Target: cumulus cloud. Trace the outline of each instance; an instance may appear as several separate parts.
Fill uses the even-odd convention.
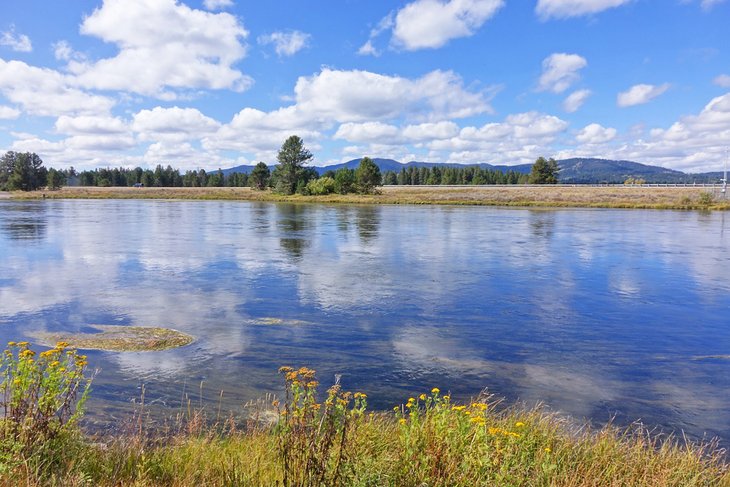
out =
[[[279,57],[290,56],[307,47],[311,39],[311,35],[298,31],[292,31],[290,32],[274,32],[270,34],[264,35],[258,37],[258,43],[264,45],[273,44],[276,53]]]
[[[544,20],[551,18],[565,18],[595,14],[608,9],[618,7],[633,1],[631,0],[539,0],[535,10],[537,15]],[[702,0],[705,1],[713,1],[711,0]]]
[[[6,106],[0,105],[0,119],[4,119],[8,120],[11,119],[15,119],[19,117],[21,112],[14,108]]]
[[[244,40],[249,34],[235,16],[227,13],[213,13],[193,9],[175,0],[105,0],[103,4],[84,20],[80,30],[82,34],[93,36],[120,48],[116,56],[93,62],[71,61],[67,67],[76,77],[77,84],[85,88],[126,91],[152,96],[170,96],[168,89],[230,89],[242,92],[254,82],[250,77],[231,67],[246,55]]]
[[[82,116],[72,117],[64,115],[58,118],[55,123],[55,129],[57,133],[72,135],[105,135],[129,133],[129,127],[124,121],[116,117],[88,116]]]
[[[543,91],[551,91],[555,93],[561,93],[567,89],[580,78],[579,71],[587,66],[587,60],[581,56],[576,54],[554,53],[543,60],[542,66],[543,71],[538,84],[538,90]]]
[[[321,125],[298,110],[295,105],[270,112],[266,112],[251,108],[245,108],[238,112],[229,123],[223,125],[214,133],[203,138],[203,147],[210,151],[225,150],[234,150],[254,154],[257,159],[273,160],[277,150],[285,139],[291,135],[296,134],[305,139],[309,148],[313,147],[310,141],[319,139],[321,135],[318,129]]]
[[[227,8],[233,6],[234,2],[231,0],[204,0],[203,3],[205,8],[209,10],[217,10]]]
[[[456,38],[471,36],[504,5],[504,0],[451,0],[446,2],[438,0],[417,0],[400,9],[395,16],[395,23],[393,29],[393,41],[396,46],[409,50],[415,50],[427,48],[437,48]]]
[[[205,115],[195,108],[180,108],[176,106],[171,108],[163,108],[158,106],[150,110],[146,109],[141,111],[134,115],[132,125],[133,130],[140,133],[141,137],[146,140],[185,140],[191,137],[199,138],[215,132],[221,124],[215,120]]]
[[[30,66],[20,61],[5,61],[0,58],[0,92],[10,101],[19,105],[29,114],[44,116],[106,114],[113,107],[114,101],[107,97],[91,94],[73,87],[73,79],[54,70]]]
[[[82,61],[86,59],[84,55],[74,50],[67,41],[63,40],[51,44],[54,51],[54,56],[57,60],[62,61],[72,61],[70,60]]]
[[[592,123],[580,130],[576,136],[576,141],[583,144],[600,144],[608,142],[614,139],[617,133],[616,129],[604,127],[596,123]]]
[[[722,74],[714,78],[713,82],[714,84],[723,88],[730,88],[730,75],[724,74]]]
[[[415,0],[397,11],[392,12],[382,19],[371,32],[368,40],[357,52],[362,55],[378,55],[379,51],[375,48],[374,39],[385,31],[392,31],[391,46],[410,51],[439,48],[453,39],[472,36],[484,23],[495,15],[504,4],[504,0]]]
[[[14,51],[19,52],[32,52],[32,44],[30,39],[27,35],[21,34],[17,34],[15,31],[15,26],[11,25],[10,30],[0,33],[0,46],[8,47]]]
[[[589,89],[583,89],[582,90],[578,90],[570,94],[563,102],[563,110],[569,113],[573,113],[577,111],[585,102],[592,93]]]
[[[619,107],[628,107],[647,103],[652,100],[661,95],[669,89],[670,85],[667,83],[660,85],[642,84],[634,85],[626,91],[622,92],[617,95],[617,103]]]
[[[403,116],[414,119],[443,118],[461,118],[491,112],[487,97],[484,93],[470,91],[465,88],[460,77],[451,71],[433,71],[419,78],[412,79],[357,70],[346,71],[326,69],[313,76],[299,78],[295,86],[296,104],[298,109],[318,119],[346,122],[369,121],[398,118]]]
[[[357,143],[367,142],[376,143],[374,142],[387,143],[390,141],[396,143],[401,140],[399,127],[379,122],[366,122],[364,123],[346,123],[341,125],[333,137],[335,139],[342,139]]]

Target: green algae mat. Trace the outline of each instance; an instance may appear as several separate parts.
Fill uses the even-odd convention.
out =
[[[90,325],[98,333],[36,333],[35,338],[51,346],[60,341],[67,342],[71,348],[100,350],[124,352],[161,351],[188,345],[195,340],[192,336],[173,329],[157,327],[126,326],[118,325]]]

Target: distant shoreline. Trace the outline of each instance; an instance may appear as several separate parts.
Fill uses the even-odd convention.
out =
[[[382,186],[379,194],[367,195],[354,194],[317,196],[287,195],[236,187],[187,188],[183,187],[152,188],[110,187],[68,187],[55,191],[14,192],[8,194],[11,199],[58,199],[152,199],[249,201],[307,203],[361,204],[455,205],[566,208],[620,208],[694,210],[730,210],[730,199],[723,199],[717,188],[696,186],[675,187],[617,186],[569,186],[533,185],[528,186]]]

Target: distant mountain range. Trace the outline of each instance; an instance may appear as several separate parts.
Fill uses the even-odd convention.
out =
[[[686,173],[657,166],[648,165],[630,161],[601,159],[597,158],[572,158],[557,161],[560,168],[559,177],[560,183],[622,183],[629,177],[644,179],[647,183],[706,183],[717,182],[722,176],[722,172],[698,173]],[[373,160],[379,167],[381,172],[390,171],[399,172],[403,169],[427,167],[466,167],[462,164],[450,163],[439,163],[412,161],[405,163],[390,159],[374,158]],[[498,170],[503,172],[512,171],[523,173],[529,173],[533,164],[523,164],[510,166],[482,163],[471,165],[491,170]],[[343,168],[356,169],[361,159],[354,159],[344,163],[322,167],[314,166],[319,174]],[[225,175],[236,172],[249,173],[253,170],[254,165],[242,165],[222,170]],[[273,165],[269,167],[273,170]]]

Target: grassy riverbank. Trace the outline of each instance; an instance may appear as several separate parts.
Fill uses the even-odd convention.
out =
[[[177,199],[200,200],[235,200],[281,202],[304,202],[370,204],[422,204],[544,207],[634,208],[657,209],[730,209],[730,199],[723,200],[717,189],[697,187],[663,187],[619,186],[605,187],[583,186],[487,186],[452,187],[387,186],[382,188],[380,194],[370,195],[349,194],[345,195],[334,194],[323,196],[282,195],[266,191],[256,191],[249,188],[137,188],[66,187],[58,191],[40,191],[25,193],[12,193],[12,198],[29,199],[51,198],[56,199]]]
[[[680,445],[670,439],[657,437],[639,426],[629,431],[608,426],[596,432],[539,409],[503,408],[489,397],[480,397],[465,404],[453,403],[448,395],[437,388],[417,393],[390,412],[370,412],[365,394],[344,392],[337,384],[329,389],[320,403],[314,371],[304,368],[297,370],[285,367],[286,400],[258,402],[245,425],[232,418],[211,423],[202,411],[184,413],[165,430],[148,430],[142,411],[118,437],[91,439],[72,429],[43,443],[9,448],[7,419],[0,422],[6,435],[0,445],[0,477],[3,485],[116,486],[126,485],[145,486],[239,485],[248,486],[472,486],[476,485],[517,486],[730,486],[730,473],[721,453],[711,445]]]

